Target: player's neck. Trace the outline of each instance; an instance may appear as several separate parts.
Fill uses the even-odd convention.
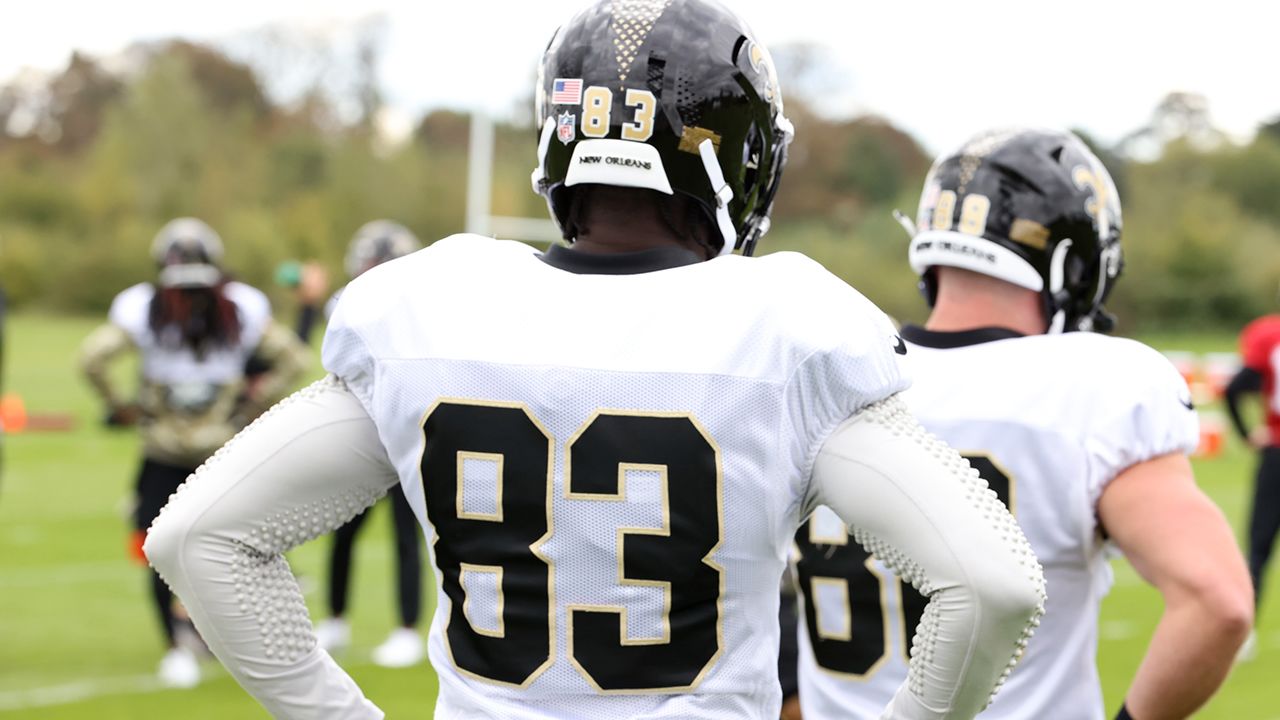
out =
[[[956,332],[985,327],[1003,327],[1028,335],[1043,334],[1047,327],[1042,301],[1039,293],[973,273],[946,268],[938,276],[938,294],[931,314],[926,324],[926,329],[941,332]]]
[[[651,191],[605,186],[591,186],[590,194],[585,196],[578,208],[580,216],[575,222],[579,233],[573,245],[574,249],[582,252],[611,254],[636,252],[660,248],[681,247],[691,250],[704,259],[711,258],[707,248],[700,245],[696,236],[699,228],[687,228],[687,232],[679,232],[681,225],[670,219],[687,217],[690,200],[677,196],[667,197]]]
[[[690,244],[682,239],[673,235],[664,228],[658,228],[638,226],[620,226],[601,223],[592,226],[590,233],[579,237],[572,246],[576,250],[596,254],[606,254],[625,253],[669,247],[680,247],[692,249],[702,255],[701,249],[690,248]]]

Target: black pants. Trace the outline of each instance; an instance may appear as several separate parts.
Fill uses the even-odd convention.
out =
[[[404,628],[417,626],[421,612],[421,551],[420,532],[416,518],[401,489],[398,485],[388,493],[393,514],[394,532],[397,550],[398,597],[401,623]],[[342,617],[346,612],[354,541],[359,530],[369,515],[371,507],[334,532],[330,565],[329,604],[332,617]]]
[[[170,497],[196,468],[176,466],[145,458],[137,479],[136,498],[137,503],[134,512],[134,528],[144,532],[159,514]],[[167,585],[155,571],[150,570],[151,591],[165,637],[169,646],[174,646],[174,629],[173,596]]]
[[[1280,447],[1271,446],[1262,450],[1256,477],[1249,529],[1249,566],[1255,589],[1257,606],[1261,608],[1262,583],[1265,570],[1272,553],[1277,534],[1280,530]]]

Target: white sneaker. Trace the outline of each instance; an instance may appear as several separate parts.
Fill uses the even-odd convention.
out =
[[[425,656],[425,645],[420,634],[415,629],[405,628],[400,628],[392,631],[387,640],[373,650],[372,656],[374,663],[382,667],[395,668],[412,666],[422,661]]]
[[[338,618],[331,618],[322,621],[317,625],[315,630],[319,647],[332,654],[343,650],[350,644],[350,626],[345,620]]]
[[[1251,630],[1245,641],[1238,651],[1235,660],[1238,663],[1248,662],[1256,658],[1257,652],[1257,642],[1258,642],[1256,630]]]
[[[198,663],[193,653],[186,649],[176,647],[169,650],[163,657],[158,669],[158,675],[162,684],[168,687],[179,688],[190,688],[196,686],[200,679],[200,671]]]

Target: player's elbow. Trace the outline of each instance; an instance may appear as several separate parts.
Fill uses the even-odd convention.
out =
[[[1016,576],[1008,579],[1003,583],[984,593],[983,604],[1000,618],[1001,622],[1023,626],[1029,625],[1043,614],[1045,598],[1043,579],[1037,566],[1034,573],[1020,567]]]
[[[1206,585],[1198,586],[1195,599],[1206,626],[1214,629],[1219,636],[1236,644],[1242,643],[1253,626],[1254,620],[1254,597],[1252,585],[1247,576],[1241,578],[1216,584],[1211,587]]]
[[[984,564],[980,572],[970,575],[971,592],[980,609],[980,614],[999,626],[1022,632],[1029,632],[1043,613],[1046,598],[1043,572],[1039,563],[1029,549],[1023,554],[1008,553],[999,561],[990,558]]]
[[[149,528],[143,546],[143,552],[151,566],[163,577],[170,579],[181,569],[181,558],[189,541],[193,528],[190,520],[179,508],[174,508],[175,502],[173,498]]]
[[[168,570],[176,566],[176,560],[180,552],[182,541],[182,532],[176,527],[176,523],[170,522],[166,518],[160,517],[148,529],[142,549],[148,563],[162,575],[166,575]]]
[[[1254,594],[1252,584],[1241,563],[1219,568],[1216,572],[1199,572],[1179,578],[1179,582],[1158,585],[1166,603],[1166,611],[1193,614],[1197,617],[1197,624],[1226,644],[1239,644],[1245,639],[1254,622]]]

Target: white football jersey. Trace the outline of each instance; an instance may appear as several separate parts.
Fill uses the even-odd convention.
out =
[[[150,306],[155,293],[155,286],[149,283],[139,283],[119,293],[113,301],[108,314],[109,321],[124,330],[139,350],[141,357],[141,375],[145,381],[161,385],[224,385],[239,381],[243,377],[245,363],[258,345],[271,319],[270,303],[265,294],[253,287],[233,281],[225,286],[226,295],[236,306],[242,328],[238,346],[215,348],[199,359],[190,347],[172,348],[161,344],[150,327],[149,318]]]
[[[439,585],[428,650],[440,679],[438,718],[777,718],[778,586],[818,448],[841,421],[908,385],[898,363],[893,326],[871,303],[811,260],[788,252],[760,258],[729,257],[625,275],[603,267],[572,272],[551,258],[584,255],[558,248],[543,256],[523,244],[461,234],[370,270],[348,285],[329,325],[323,349],[324,366],[344,380],[372,417],[409,502],[426,529]],[[578,257],[577,262],[610,264],[613,259]]]
[[[1138,342],[1086,333],[1023,337],[1000,328],[940,334],[909,327],[904,329],[915,385],[904,395],[921,424],[968,458],[1014,513],[1044,568],[1048,595],[1047,610],[1021,661],[990,707],[978,717],[988,720],[1100,720],[1105,714],[1095,662],[1099,605],[1113,580],[1095,507],[1106,485],[1127,467],[1165,454],[1191,452],[1198,442],[1198,423],[1185,382],[1165,357]],[[806,601],[800,624],[800,695],[806,719],[875,718],[907,674],[907,652],[926,600],[847,538],[838,517],[824,508],[796,536],[802,558],[797,567]]]

